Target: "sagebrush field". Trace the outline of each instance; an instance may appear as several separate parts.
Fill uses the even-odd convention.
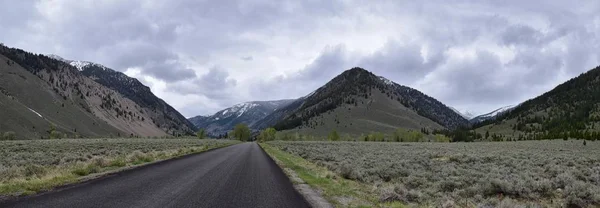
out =
[[[179,156],[225,146],[237,143],[237,141],[230,140],[196,139],[65,139],[61,140],[32,140],[10,141],[0,141],[0,195],[11,195],[28,194],[51,188],[58,185],[75,182],[81,177],[96,173],[100,173],[121,168]]]
[[[345,178],[372,185],[380,203],[393,202],[401,202],[408,205],[435,207],[593,207],[600,206],[600,142],[589,142],[584,146],[582,140],[556,141],[492,142],[470,143],[393,143],[371,142],[294,142],[274,141],[267,144],[327,168]]]

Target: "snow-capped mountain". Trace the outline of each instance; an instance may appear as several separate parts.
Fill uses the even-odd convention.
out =
[[[469,120],[475,117],[476,116],[472,113],[467,111],[462,112],[455,108],[451,107],[448,107],[452,110],[463,117],[464,118],[468,120]]]
[[[61,57],[57,55],[53,54],[49,54],[48,57],[67,63],[75,67],[80,71],[82,71],[89,66],[93,66],[104,70],[111,70],[107,67],[103,66],[103,65],[87,61],[72,60],[68,60]]]
[[[477,123],[488,120],[496,118],[498,116],[511,111],[512,110],[517,106],[513,105],[508,105],[510,106],[505,106],[497,109],[491,112],[486,114],[480,115],[471,119],[470,122],[473,123]]]
[[[222,135],[233,129],[238,123],[245,123],[251,128],[253,128],[254,124],[276,110],[293,102],[295,100],[278,100],[276,101],[257,101],[242,103],[233,106],[219,111],[211,116],[198,116],[188,119],[198,128],[205,129],[208,134],[212,136],[217,136]]]

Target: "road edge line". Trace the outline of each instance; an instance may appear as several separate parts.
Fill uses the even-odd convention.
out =
[[[307,202],[314,208],[334,208],[334,206],[328,201],[317,191],[304,181],[301,178],[297,177],[297,173],[293,170],[289,168],[284,168],[279,160],[264,150],[264,149],[261,143],[259,146],[264,153],[268,155],[271,160],[281,169],[292,183],[294,188],[305,200]]]

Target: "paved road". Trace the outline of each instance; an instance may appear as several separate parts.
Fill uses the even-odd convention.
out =
[[[62,190],[31,197],[21,198],[15,201],[7,201],[0,203],[0,207],[41,207],[45,208],[54,207],[66,207],[70,208],[81,207],[160,207],[287,207],[309,207],[305,201],[294,189],[288,178],[284,174],[256,143],[244,143],[187,157],[123,172],[118,174]]]

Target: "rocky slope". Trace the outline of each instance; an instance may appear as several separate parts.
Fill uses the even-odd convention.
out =
[[[125,97],[133,101],[146,111],[149,115],[152,122],[157,126],[166,132],[171,135],[178,135],[193,134],[195,127],[182,115],[176,110],[164,101],[156,96],[151,92],[150,88],[144,85],[136,79],[128,76],[123,73],[114,70],[99,64],[83,61],[70,61],[55,55],[51,55],[52,58],[62,61],[71,65],[78,69],[82,74],[103,85],[119,93]]]
[[[76,67],[61,61],[42,55],[35,54],[18,49],[10,48],[0,45],[0,103],[2,110],[2,118],[0,122],[0,132],[14,132],[18,138],[48,138],[51,134],[69,137],[147,136],[164,136],[168,134],[166,130],[160,127],[160,123],[153,122],[154,113],[118,92],[99,83],[84,75]]]

